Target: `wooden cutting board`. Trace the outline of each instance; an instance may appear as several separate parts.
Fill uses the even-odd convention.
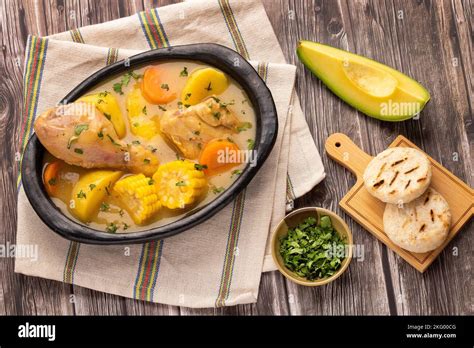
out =
[[[357,179],[356,183],[342,199],[339,204],[344,210],[373,235],[403,258],[420,272],[424,272],[444,248],[454,237],[465,223],[474,215],[474,191],[440,164],[427,155],[432,165],[432,179],[431,186],[446,199],[450,207],[452,215],[452,224],[446,241],[439,247],[431,252],[423,253],[413,253],[399,247],[393,243],[383,231],[383,215],[385,204],[368,193],[363,184],[363,173],[369,162],[373,157],[367,154],[356,145],[344,134],[336,133],[329,136],[325,144],[326,151],[331,158],[354,173]],[[388,147],[410,147],[423,151],[400,134]]]

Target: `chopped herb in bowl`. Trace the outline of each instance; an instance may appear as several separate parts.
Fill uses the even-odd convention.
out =
[[[344,250],[346,243],[333,227],[329,216],[324,215],[320,217],[319,225],[315,217],[308,217],[294,228],[288,230],[288,234],[280,239],[280,253],[287,268],[299,276],[309,280],[315,280],[329,277],[335,274],[341,266],[345,256],[333,251],[336,250]]]

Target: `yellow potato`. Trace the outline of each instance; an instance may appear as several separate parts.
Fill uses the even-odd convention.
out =
[[[101,93],[93,94],[85,96],[80,98],[79,101],[82,101],[94,104],[112,123],[117,134],[119,138],[123,138],[126,133],[126,129],[122,114],[118,103],[116,98],[109,92],[103,92]]]
[[[87,222],[91,220],[97,212],[106,195],[110,192],[113,185],[122,175],[122,172],[118,171],[104,170],[98,170],[89,172],[81,177],[72,190],[72,195],[71,200],[74,200],[74,205],[70,204],[69,209],[72,214],[82,222]]]
[[[185,105],[194,105],[199,103],[206,98],[212,95],[217,95],[222,93],[228,88],[228,79],[224,73],[214,68],[205,68],[196,70],[192,73],[187,81],[185,86],[182,91],[181,98],[181,102]]]
[[[127,95],[126,104],[128,112],[128,117],[130,124],[130,128],[133,134],[144,138],[149,139],[156,135],[158,131],[156,123],[154,119],[153,115],[150,115],[151,110],[148,111],[149,107],[138,86],[135,86],[129,94]]]

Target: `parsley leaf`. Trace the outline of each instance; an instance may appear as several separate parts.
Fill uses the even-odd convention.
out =
[[[248,122],[242,122],[237,128],[237,130],[239,133],[247,130],[252,128],[252,123]]]
[[[208,166],[206,165],[202,165],[198,163],[196,163],[195,165],[194,163],[194,167],[196,170],[200,170],[200,171],[208,168]]]
[[[280,253],[287,268],[298,275],[309,280],[319,279],[328,277],[334,274],[340,268],[345,256],[345,248],[346,244],[333,227],[329,216],[321,216],[319,225],[314,217],[309,217],[304,220],[294,228],[288,230],[288,234],[280,239]]]
[[[83,131],[88,129],[89,128],[88,124],[79,124],[75,126],[74,132],[76,136],[79,136]]]
[[[180,77],[187,77],[188,75],[187,67],[183,67],[183,69],[180,73]]]
[[[247,146],[248,150],[252,150],[254,149],[255,141],[252,139],[248,139],[247,142]]]

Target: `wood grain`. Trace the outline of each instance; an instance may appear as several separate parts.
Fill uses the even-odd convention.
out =
[[[472,221],[450,244],[431,267],[422,275],[367,233],[338,207],[337,203],[354,183],[354,176],[324,155],[324,143],[328,135],[337,132],[345,133],[367,153],[377,153],[386,148],[397,135],[402,134],[419,145],[436,160],[472,187],[473,167],[472,162],[474,126],[472,121],[473,99],[472,35],[473,31],[472,0],[413,1],[409,0],[338,0],[262,0],[288,62],[297,65],[296,88],[314,139],[321,153],[327,174],[326,179],[308,194],[297,200],[296,207],[321,206],[341,214],[352,229],[355,243],[364,247],[364,261],[353,260],[348,270],[341,278],[327,286],[312,289],[298,286],[285,280],[278,272],[263,274],[258,303],[225,308],[196,310],[137,301],[42,279],[14,274],[12,258],[0,259],[0,314],[58,314],[139,315],[162,314],[180,315],[197,314],[209,315],[338,314],[472,314],[470,276],[472,269]],[[22,65],[27,34],[49,35],[81,26],[98,23],[134,14],[138,11],[168,4],[175,1],[109,0],[94,1],[80,0],[0,0],[1,33],[0,82],[0,151],[2,171],[0,178],[0,218],[3,223],[0,233],[0,243],[14,242],[16,230],[16,168],[15,155],[19,141],[19,121],[21,117]],[[418,120],[395,123],[382,122],[366,117],[339,100],[299,63],[294,52],[298,39],[314,40],[368,56],[409,74],[427,87],[433,97]]]

